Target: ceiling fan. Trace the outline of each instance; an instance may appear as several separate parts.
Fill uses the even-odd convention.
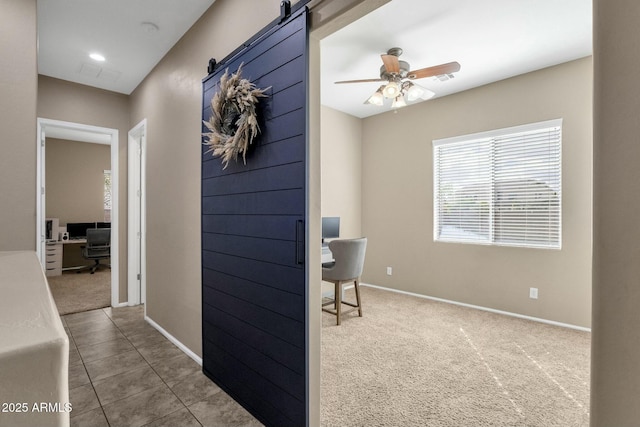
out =
[[[380,78],[376,79],[367,79],[339,81],[335,84],[378,82],[386,82],[386,84],[381,85],[378,90],[364,103],[382,106],[385,98],[393,99],[392,108],[398,108],[406,105],[405,96],[407,101],[414,101],[418,99],[428,99],[436,95],[427,89],[412,82],[412,80],[444,75],[453,78],[452,73],[456,72],[460,70],[460,64],[457,62],[452,62],[415,70],[411,70],[408,62],[399,60],[399,56],[404,52],[401,48],[395,47],[388,50],[386,54],[381,55],[383,64],[380,68]]]

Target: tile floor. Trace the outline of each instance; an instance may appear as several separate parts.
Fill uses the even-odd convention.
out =
[[[262,426],[259,422],[203,374],[200,366],[143,320],[143,306],[136,307],[108,308],[62,316],[62,321],[70,340],[69,373],[70,400],[72,404],[71,426],[109,426],[113,427],[158,426]]]

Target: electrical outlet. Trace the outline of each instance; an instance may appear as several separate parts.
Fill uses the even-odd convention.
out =
[[[386,270],[386,274],[390,276],[392,275],[392,267],[387,267]]]
[[[530,297],[532,299],[538,299],[538,288],[530,288],[529,298]]]

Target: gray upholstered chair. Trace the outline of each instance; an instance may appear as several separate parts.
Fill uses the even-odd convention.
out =
[[[367,242],[366,238],[334,240],[329,243],[329,248],[333,255],[335,262],[330,265],[324,264],[322,270],[322,281],[333,282],[335,286],[334,299],[323,303],[323,311],[336,315],[337,319],[337,325],[341,325],[341,316],[357,309],[360,317],[362,317],[362,311],[359,286],[360,279],[363,269]],[[356,298],[356,304],[342,300],[342,285],[354,283]],[[355,308],[342,312],[342,309],[342,304],[348,305]],[[333,309],[324,307],[329,305],[333,305]]]
[[[87,229],[87,242],[86,246],[82,246],[82,255],[85,259],[94,261],[94,265],[86,267],[91,270],[91,274],[94,274],[97,269],[105,264],[100,264],[101,259],[110,259],[110,246],[111,228],[103,228],[101,229]],[[106,265],[105,266],[110,267],[110,265]]]

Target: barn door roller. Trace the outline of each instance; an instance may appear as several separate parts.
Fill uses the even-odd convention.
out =
[[[288,18],[291,14],[291,4],[289,0],[283,0],[280,5],[280,22],[281,22]]]

